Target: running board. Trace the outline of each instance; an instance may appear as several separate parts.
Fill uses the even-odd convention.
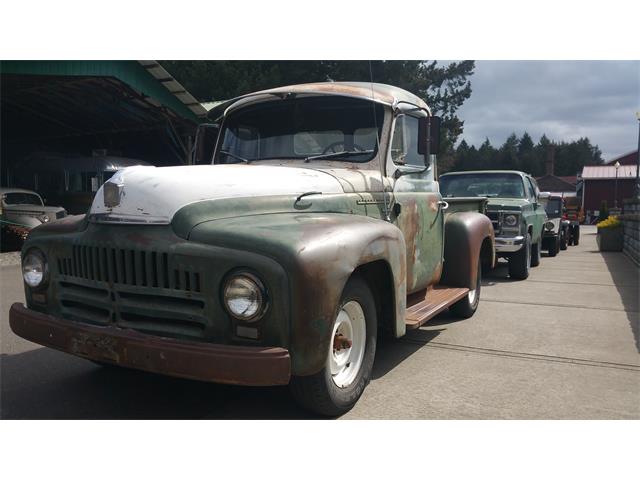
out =
[[[407,329],[416,329],[441,312],[464,297],[469,292],[469,288],[459,288],[439,286],[439,287],[430,288],[407,296],[407,306],[405,323]]]

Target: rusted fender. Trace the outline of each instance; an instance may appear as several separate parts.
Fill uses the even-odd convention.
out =
[[[491,267],[495,264],[494,232],[491,222],[487,216],[474,212],[456,212],[445,216],[445,233],[444,266],[441,283],[448,286],[457,287],[475,288],[477,278],[478,264],[479,258]]]
[[[395,335],[400,336],[405,332],[404,318],[406,306],[406,250],[404,237],[398,228],[388,222],[358,215],[322,213],[285,213],[250,216],[217,220],[201,223],[190,231],[189,240],[201,243],[233,248],[267,256],[277,261],[287,271],[290,294],[290,308],[291,316],[288,348],[292,358],[292,374],[297,375],[314,374],[323,368],[330,345],[332,325],[338,311],[340,298],[346,282],[358,267],[375,262],[384,262],[390,277],[389,282],[394,306],[392,324]],[[268,286],[271,300],[276,303],[287,296],[275,286]],[[371,282],[381,282],[382,279],[365,278]]]

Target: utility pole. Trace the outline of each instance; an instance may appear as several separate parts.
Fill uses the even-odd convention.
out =
[[[618,197],[617,191],[618,178],[618,174],[620,166],[620,164],[617,160],[614,165],[616,173],[615,179],[614,196],[614,207],[617,211],[618,205],[617,199]]]
[[[636,177],[635,192],[636,198],[640,199],[640,111],[636,111],[636,116],[638,120],[639,131],[638,132],[638,141],[637,162]]]

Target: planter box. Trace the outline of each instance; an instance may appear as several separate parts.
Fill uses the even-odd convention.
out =
[[[612,228],[598,228],[597,235],[597,243],[600,251],[622,251],[623,247],[623,227],[614,227]]]

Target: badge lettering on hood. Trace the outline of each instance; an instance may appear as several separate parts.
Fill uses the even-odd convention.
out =
[[[111,208],[115,207],[119,205],[122,191],[124,185],[120,183],[107,182],[104,184],[103,191],[104,203],[105,207]]]

